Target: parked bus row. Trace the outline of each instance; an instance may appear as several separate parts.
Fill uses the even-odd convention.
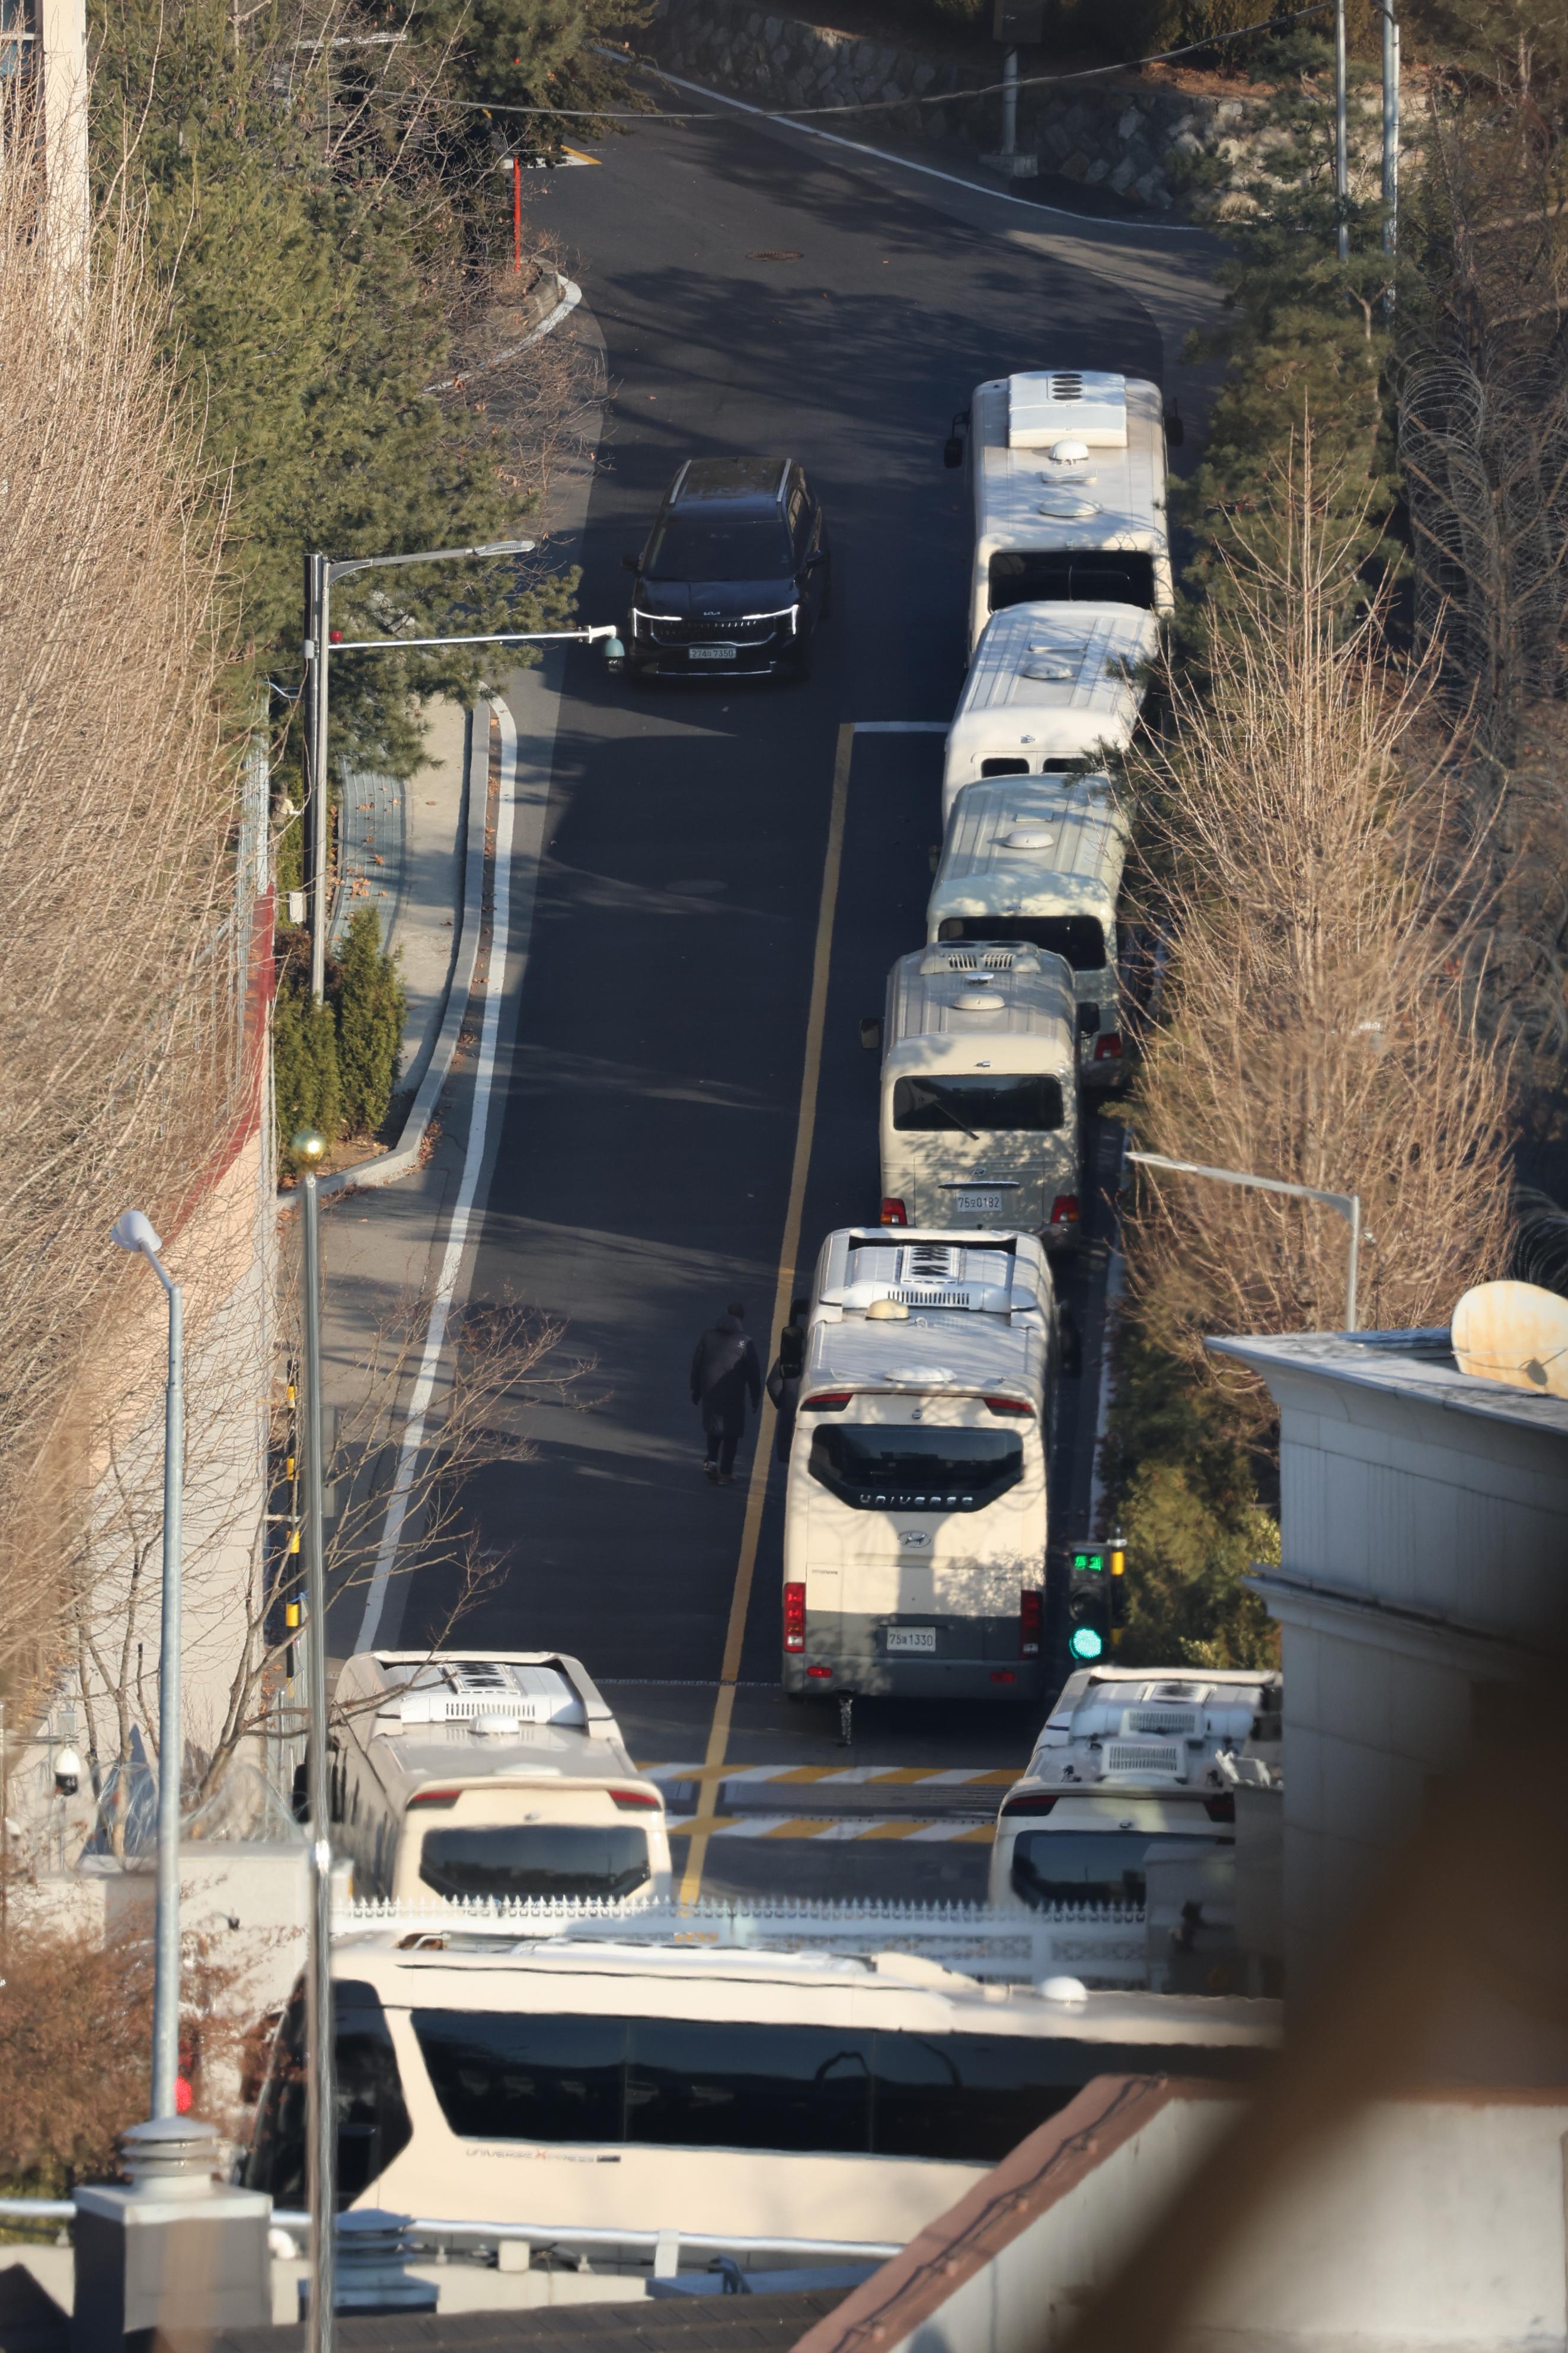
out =
[[[950,465],[968,464],[974,513],[967,679],[947,739],[942,792],[943,831],[923,941],[892,967],[881,1018],[862,1022],[863,1042],[879,1053],[880,1224],[831,1234],[782,1340],[773,1378],[787,1461],[783,1604],[783,1684],[790,1697],[837,1696],[845,1718],[858,1694],[1035,1703],[1043,1695],[1048,1459],[1054,1387],[1071,1347],[1048,1261],[1078,1239],[1082,1198],[1082,1095],[1120,1081],[1123,1037],[1118,989],[1117,904],[1129,840],[1109,761],[1130,744],[1173,587],[1165,519],[1167,423],[1156,386],[1134,377],[1063,370],[1018,374],[979,385],[945,449]]]

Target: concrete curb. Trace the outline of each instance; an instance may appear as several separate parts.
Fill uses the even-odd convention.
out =
[[[321,1199],[396,1181],[416,1169],[437,1103],[449,1076],[472,987],[482,924],[489,786],[489,709],[483,706],[468,711],[464,790],[467,802],[467,842],[462,902],[462,926],[456,950],[442,1020],[422,1081],[395,1148],[381,1158],[338,1172],[321,1180],[318,1188]],[[484,763],[478,762],[478,723],[484,719]],[[297,1195],[282,1195],[281,1205],[291,1205]]]
[[[477,375],[513,359],[555,328],[582,301],[582,290],[579,285],[557,272],[556,279],[559,298],[555,305],[521,341],[460,374],[425,387],[427,395],[461,387]]]

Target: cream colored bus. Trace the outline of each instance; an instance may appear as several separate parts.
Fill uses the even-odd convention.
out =
[[[1125,604],[1021,603],[995,614],[982,632],[946,742],[942,791],[944,825],[961,789],[984,779],[1098,769],[1130,744],[1142,707],[1149,671],[1159,649],[1159,628],[1153,615]]]
[[[782,1681],[787,1695],[849,1699],[863,1694],[1008,1702],[1041,1695],[1049,1423],[1059,1350],[1058,1303],[1043,1244],[1026,1232],[875,1229],[839,1229],[824,1242],[812,1291],[785,1489]]]
[[[967,442],[975,531],[969,636],[972,653],[992,616],[1014,605],[1047,603],[1122,604],[1163,617],[1174,611],[1166,513],[1166,429],[1159,387],[1146,380],[1080,370],[1058,369],[1019,374],[982,384],[972,396]]]
[[[1074,972],[1081,1085],[1090,1089],[1115,1085],[1122,1075],[1123,1039],[1118,971],[1118,901],[1130,838],[1127,823],[1109,776],[1002,778],[968,785],[955,797],[928,907],[927,930],[931,945],[1027,944],[1065,959]]]
[[[561,1653],[385,1651],[356,1653],[345,1662],[338,1680],[330,1787],[332,1844],[353,1864],[355,1896],[408,1901],[589,1899],[645,1902],[668,1894],[670,1858],[663,1800],[658,1786],[637,1773],[615,1717],[580,1662]]]
[[[1054,1249],[1077,1240],[1080,1210],[1080,1139],[1074,976],[1063,958],[1024,944],[984,943],[919,949],[895,964],[889,980],[880,1080],[881,1224],[893,1227],[994,1229],[1001,1222],[1034,1232]]]
[[[427,2220],[531,2226],[541,2236],[595,2233],[595,2269],[618,2263],[609,2234],[671,2232],[787,2250],[791,2242],[904,2243],[1096,2075],[1152,2073],[1247,2078],[1278,2041],[1278,2009],[1268,2002],[1104,1993],[1054,2000],[1026,1987],[981,1985],[927,1960],[571,1940],[519,1946],[501,1934],[391,1931],[349,1936],[334,1944],[341,2199]],[[302,2010],[297,1996],[281,2028],[260,2103],[246,2179],[288,2211],[305,2201]],[[649,2263],[632,2241],[619,2250],[624,2268]]]

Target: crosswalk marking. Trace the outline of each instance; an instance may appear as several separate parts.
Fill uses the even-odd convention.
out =
[[[642,1776],[658,1780],[702,1783],[738,1782],[851,1788],[930,1786],[933,1788],[1006,1788],[1020,1777],[1017,1767],[832,1767],[804,1765],[713,1766],[659,1762],[640,1764],[636,1768]]]
[[[669,1818],[667,1828],[672,1839],[698,1836],[712,1840],[742,1838],[795,1841],[894,1841],[902,1842],[992,1844],[995,1835],[994,1821],[974,1822],[962,1816],[941,1822],[907,1816],[794,1815],[760,1813],[742,1816],[710,1814]]]

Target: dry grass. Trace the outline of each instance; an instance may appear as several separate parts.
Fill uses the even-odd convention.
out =
[[[213,615],[217,536],[214,510],[157,367],[145,275],[132,235],[99,254],[86,297],[60,304],[35,231],[41,193],[17,124],[0,121],[0,1192],[7,1209],[0,1232],[0,1676],[24,1689],[53,1668],[83,1497],[113,1398],[113,1339],[146,1272],[129,1267],[107,1239],[113,1217],[135,1204],[168,1235],[201,1186],[237,1088],[236,959],[220,929],[233,893],[226,852],[235,800],[235,762],[222,741],[216,691],[220,660]]]
[[[1145,1149],[1361,1196],[1366,1227],[1361,1320],[1392,1327],[1445,1322],[1465,1285],[1500,1271],[1507,1254],[1507,1060],[1476,1023],[1466,959],[1485,917],[1474,858],[1453,855],[1438,777],[1414,770],[1404,753],[1426,696],[1424,677],[1394,678],[1381,659],[1375,614],[1346,638],[1335,634],[1343,583],[1309,448],[1279,485],[1279,557],[1238,556],[1233,572],[1239,626],[1215,642],[1208,691],[1172,679],[1173,736],[1140,765],[1151,821],[1148,877],[1171,939],[1165,1026],[1152,1039],[1142,1076],[1136,1127]],[[1203,1333],[1339,1329],[1343,1320],[1347,1229],[1325,1209],[1184,1177],[1146,1184],[1132,1229],[1131,1267],[1152,1335],[1195,1358]]]

